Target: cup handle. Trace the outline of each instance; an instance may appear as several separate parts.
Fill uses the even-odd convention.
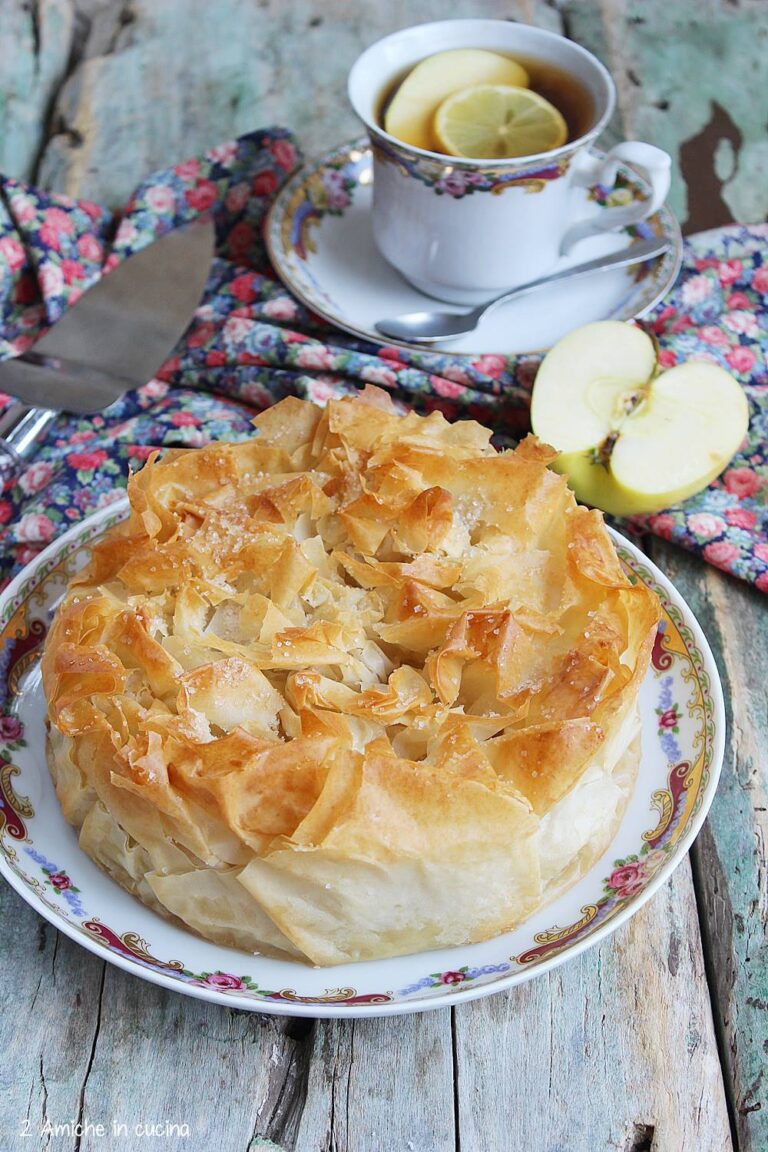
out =
[[[630,204],[602,209],[599,214],[577,222],[569,227],[561,242],[560,255],[567,255],[575,244],[586,237],[625,228],[645,220],[662,206],[668,193],[671,179],[671,158],[666,152],[654,146],[639,141],[627,141],[614,146],[604,157],[598,158],[586,156],[581,158],[573,182],[576,187],[590,187],[597,183],[609,187],[614,184],[621,164],[627,164],[639,171],[650,184],[651,194],[648,199]]]

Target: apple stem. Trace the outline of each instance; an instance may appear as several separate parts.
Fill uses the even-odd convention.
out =
[[[600,465],[607,470],[612,452],[619,438],[620,434],[618,430],[612,430],[605,438],[591,453],[591,461],[593,464]]]

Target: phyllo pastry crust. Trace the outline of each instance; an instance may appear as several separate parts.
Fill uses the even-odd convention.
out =
[[[608,845],[631,795],[639,758],[638,690],[647,670],[660,606],[651,592],[626,578],[599,513],[577,506],[563,479],[546,468],[555,453],[529,436],[514,452],[496,453],[480,424],[398,413],[385,393],[368,388],[359,398],[330,402],[325,409],[291,398],[260,414],[252,440],[156,454],[129,482],[130,518],[95,545],[89,566],[72,581],[47,639],[42,669],[50,721],[50,766],[65,817],[78,829],[81,847],[120,884],[159,912],[222,944],[328,965],[479,941],[507,931],[580,877]]]

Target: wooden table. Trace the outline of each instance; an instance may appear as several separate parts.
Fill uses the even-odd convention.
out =
[[[558,969],[508,993],[419,1016],[344,1022],[279,1019],[204,1004],[139,981],[81,949],[42,920],[4,884],[0,891],[10,947],[0,959],[6,998],[0,1024],[0,1149],[99,1150],[153,1148],[232,1152],[275,1144],[286,1150],[520,1152],[766,1152],[768,1144],[767,768],[768,615],[764,597],[655,539],[646,548],[692,604],[716,653],[728,700],[729,739],[723,778],[709,819],[689,859],[651,902],[610,940]],[[358,132],[345,101],[344,75],[362,47],[390,30],[449,13],[439,0],[325,0],[0,0],[0,170],[67,192],[119,204],[144,174],[246,130],[275,121],[292,127],[312,153]],[[690,232],[734,219],[754,223],[768,212],[765,127],[768,80],[768,7],[763,0],[466,0],[449,14],[518,17],[574,36],[606,61],[619,83],[619,109],[609,134],[637,136],[667,148],[675,159],[672,205]],[[113,1123],[189,1124],[189,1138],[113,1136]],[[42,1125],[80,1121],[106,1126],[107,1135],[39,1136]]]

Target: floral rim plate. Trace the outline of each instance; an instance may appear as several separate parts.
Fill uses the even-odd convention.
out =
[[[337,148],[297,171],[283,186],[271,208],[264,232],[272,264],[289,289],[317,314],[360,338],[383,342],[373,325],[381,318],[434,307],[462,311],[436,302],[410,286],[380,255],[372,237],[371,214],[373,187],[372,155],[367,140],[361,139]],[[543,351],[580,324],[607,318],[627,320],[647,314],[669,290],[678,275],[682,256],[682,241],[679,225],[666,204],[646,221],[624,233],[610,233],[584,239],[558,267],[565,267],[624,248],[632,239],[664,235],[671,244],[666,254],[650,264],[606,271],[588,278],[543,289],[491,313],[474,332],[440,345],[440,351],[464,354],[492,353],[511,355]],[[574,189],[574,195],[584,199],[573,211],[578,218],[600,213],[605,205],[649,197],[650,187],[635,171],[621,166],[614,188]],[[473,190],[437,184],[434,195],[466,195]],[[423,346],[401,345],[422,350]]]
[[[487,942],[391,959],[321,969],[217,946],[165,921],[115,884],[79,848],[75,832],[63,819],[45,761],[44,704],[38,658],[49,621],[70,576],[85,562],[91,542],[127,514],[126,500],[107,507],[73,528],[42,552],[0,595],[0,683],[4,698],[0,718],[0,871],[29,904],[56,927],[100,957],[158,985],[232,1007],[281,1014],[316,1016],[383,1015],[436,1008],[504,990],[550,969],[606,937],[635,913],[669,876],[690,847],[713,798],[723,754],[725,725],[722,692],[714,660],[695,618],[668,580],[629,542],[613,534],[629,573],[657,591],[665,608],[648,675],[641,689],[643,752],[636,790],[609,850],[576,886],[510,933]]]

